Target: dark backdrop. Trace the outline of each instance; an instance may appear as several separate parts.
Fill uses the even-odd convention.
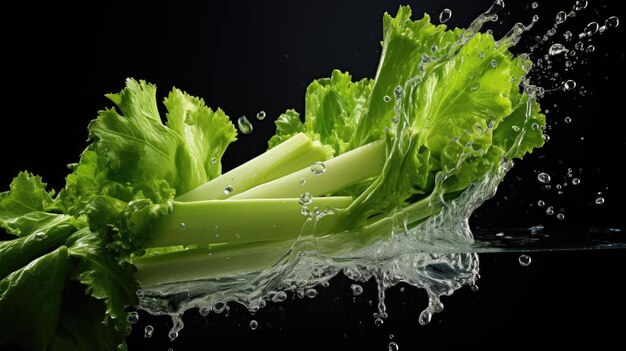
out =
[[[3,56],[10,61],[3,68],[5,94],[0,97],[4,112],[0,137],[2,160],[0,183],[4,190],[16,172],[26,169],[39,174],[54,188],[61,188],[68,163],[75,162],[86,143],[86,126],[99,110],[111,104],[102,95],[122,89],[126,77],[145,79],[158,85],[161,97],[174,86],[205,99],[209,106],[223,108],[233,119],[246,114],[255,126],[252,135],[239,135],[239,141],[228,149],[223,165],[227,170],[263,152],[274,127],[272,120],[288,107],[303,112],[305,88],[313,79],[328,76],[333,68],[350,71],[355,79],[374,76],[380,52],[382,12],[395,13],[400,1],[347,1],[253,1],[146,4],[134,2],[81,5],[20,3],[2,15],[5,41]],[[374,327],[369,300],[375,300],[375,285],[366,285],[366,292],[353,301],[346,278],[339,277],[314,300],[296,300],[277,305],[272,304],[254,317],[261,325],[255,332],[248,329],[249,314],[235,305],[228,316],[201,317],[192,311],[186,315],[186,327],[174,343],[167,342],[168,320],[144,315],[129,340],[131,350],[204,349],[219,345],[236,348],[247,343],[278,348],[363,346],[367,349],[386,349],[391,333],[402,349],[428,345],[521,346],[596,344],[623,344],[626,275],[623,262],[624,250],[532,254],[533,265],[520,268],[516,254],[481,255],[481,277],[478,293],[465,288],[445,300],[446,308],[429,326],[419,327],[416,316],[426,303],[425,293],[411,288],[388,291],[389,318],[382,327]],[[621,126],[625,60],[622,42],[625,25],[593,37],[594,53],[580,55],[587,63],[577,65],[574,71],[564,72],[562,59],[539,80],[545,87],[556,86],[548,77],[575,79],[579,85],[573,93],[554,92],[542,101],[552,127],[549,144],[517,164],[495,197],[478,210],[471,224],[476,227],[526,227],[539,224],[566,227],[575,232],[582,227],[624,227],[622,198],[626,195],[621,168],[626,143]],[[499,37],[518,20],[527,24],[534,13],[542,19],[518,46],[523,52],[554,23],[555,12],[572,8],[574,1],[541,2],[534,11],[528,1],[516,1],[500,13],[501,24],[489,25]],[[404,1],[412,6],[416,18],[426,11],[435,19],[444,7],[452,10],[451,26],[464,26],[490,5],[490,1],[432,1]],[[607,1],[593,1],[588,8],[566,23],[551,42],[563,42],[562,33],[569,28],[576,36],[591,19],[601,23],[612,14],[626,20],[623,10]],[[538,170],[550,173],[555,182],[565,179],[569,167],[582,182],[576,189],[570,184],[563,195],[542,188],[536,177]],[[565,220],[558,220],[535,205],[539,198],[564,211]],[[142,330],[147,323],[158,329],[152,339],[143,341]],[[602,207],[594,204],[599,191],[607,201]],[[262,109],[269,115],[263,122],[253,116]],[[545,44],[534,53],[535,60],[548,51]],[[568,115],[574,122],[563,123]]]

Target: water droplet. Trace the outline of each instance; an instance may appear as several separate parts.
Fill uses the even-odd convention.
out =
[[[566,41],[570,41],[573,35],[572,35],[571,31],[566,31],[563,35],[563,36]]]
[[[552,206],[551,206],[547,208],[545,212],[546,214],[552,216],[550,215],[554,215],[554,210]]]
[[[379,318],[376,318],[374,321],[375,326],[379,327],[383,325],[384,323],[383,319]]]
[[[40,241],[46,238],[46,234],[43,232],[38,232],[34,234],[34,236],[35,240]]]
[[[305,178],[301,178],[300,183],[301,186],[304,186],[306,184],[306,180]]]
[[[230,185],[229,185],[224,188],[224,194],[229,194],[235,189]]]
[[[439,48],[435,45],[432,45],[430,49],[431,51],[431,52],[435,53],[438,49]]]
[[[271,298],[273,302],[282,302],[286,300],[288,296],[287,297],[287,293],[283,291],[279,291]]]
[[[549,55],[553,56],[556,55],[570,51],[561,44],[557,43],[554,43],[549,49]]]
[[[425,324],[431,323],[430,322],[432,318],[432,313],[427,309],[423,311],[422,311],[419,316],[418,321],[420,325],[427,325]]]
[[[258,327],[258,322],[255,320],[251,320],[249,324],[250,329],[252,330],[256,330]]]
[[[324,163],[322,162],[315,162],[314,164],[310,166],[310,171],[316,175],[320,175],[322,174],[326,171],[326,167]]]
[[[565,123],[571,123],[572,121],[571,117],[567,116],[569,117],[565,117],[564,119]]]
[[[219,301],[214,304],[212,309],[215,313],[219,314],[222,313],[226,309],[227,305],[225,302]]]
[[[563,220],[565,217],[566,216],[562,213],[558,213],[560,214],[557,214],[556,218],[560,220]]]
[[[217,158],[216,157],[212,157],[211,159],[211,163],[214,164],[217,162]]]
[[[174,331],[170,331],[172,332],[169,332],[168,337],[170,341],[174,341],[178,336],[178,332]]]
[[[547,31],[547,35],[550,36],[554,36],[556,34],[556,30],[555,28],[551,28],[551,29]]]
[[[579,185],[581,181],[580,180],[579,178],[573,178],[572,180],[572,184],[575,185]]]
[[[362,294],[363,293],[363,289],[361,285],[357,284],[353,284],[352,283],[351,288],[353,295],[357,296]]]
[[[126,319],[129,324],[135,324],[138,322],[139,318],[139,316],[137,312],[133,311],[134,312],[129,312]]]
[[[313,196],[309,193],[308,192],[301,194],[301,195],[299,199],[299,204],[304,206],[307,205],[311,204],[313,201]]]
[[[585,27],[584,32],[584,33],[586,36],[590,36],[594,34],[598,31],[599,27],[599,24],[596,22],[591,22]]]
[[[518,259],[518,261],[521,266],[529,266],[531,263],[531,257],[527,255],[520,255]]]
[[[539,125],[536,123],[532,123],[531,126],[532,130],[537,130],[539,129]]]
[[[181,222],[179,226],[179,228],[182,232],[183,231],[186,229],[186,224],[182,222]]]
[[[264,111],[259,111],[256,116],[257,120],[264,120],[266,116],[266,112]]]
[[[586,8],[588,4],[588,1],[586,0],[577,0],[574,6],[574,10],[577,11],[579,11]]]
[[[144,329],[144,338],[151,338],[153,334],[154,330],[154,327],[150,325],[147,325]]]
[[[595,51],[595,47],[593,45],[589,45],[586,49],[587,50],[585,51],[590,53]]]
[[[576,82],[572,80],[567,80],[564,84],[564,90],[568,90],[566,91],[573,90],[576,86]]]
[[[388,102],[392,99],[387,95],[386,94],[383,98],[384,103],[385,102]]]
[[[498,62],[494,59],[493,59],[490,64],[491,64],[491,65],[494,69],[497,68],[498,64]]]
[[[607,28],[616,28],[619,24],[619,19],[615,16],[610,16],[605,22],[606,29]]]
[[[602,197],[598,197],[595,199],[595,203],[598,205],[603,205],[605,203],[605,199]]]
[[[309,298],[313,298],[317,296],[318,294],[317,290],[312,288],[305,291],[305,296]]]
[[[403,94],[403,88],[399,85],[395,87],[394,91],[394,95],[396,99],[401,99]]]
[[[241,133],[246,134],[251,134],[253,130],[253,126],[246,116],[240,116],[237,121],[238,127]]]
[[[540,208],[541,207],[545,206],[545,202],[542,200],[538,200],[537,204]]]
[[[388,346],[388,350],[391,351],[399,351],[399,346],[394,342],[390,342]]]
[[[565,67],[570,67],[572,66],[572,62],[570,61],[566,61],[565,63]]]
[[[584,46],[584,44],[583,43],[579,41],[579,43],[578,41],[575,45],[575,49],[579,50],[583,50]]]
[[[451,10],[446,8],[440,13],[439,17],[440,23],[445,23],[449,21],[452,15],[452,11]]]
[[[199,309],[199,314],[204,317],[205,317],[210,313],[211,309],[211,307],[209,306],[201,306]]]
[[[477,82],[475,82],[471,84],[469,88],[471,92],[475,92],[476,91],[480,88],[480,84]]]
[[[538,8],[538,4],[537,2],[533,2],[531,5],[532,9],[536,9]]]
[[[560,24],[566,21],[567,17],[567,14],[563,11],[561,11],[557,13],[556,18],[556,24]]]
[[[515,132],[519,132],[520,131],[520,127],[515,125],[513,125],[512,128]]]
[[[544,183],[548,183],[551,181],[551,177],[546,173],[544,172],[542,172],[538,174],[537,178],[540,182]]]

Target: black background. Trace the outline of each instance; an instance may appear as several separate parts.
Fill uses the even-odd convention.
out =
[[[86,144],[86,126],[99,110],[110,105],[102,94],[120,91],[127,76],[157,83],[161,97],[173,86],[204,98],[209,106],[223,108],[233,119],[246,114],[255,126],[252,135],[242,135],[228,150],[223,163],[227,170],[263,152],[274,129],[272,120],[288,107],[303,112],[305,88],[313,79],[328,76],[333,68],[350,71],[355,79],[373,76],[379,59],[383,11],[394,13],[401,1],[298,1],[148,4],[111,2],[81,6],[55,2],[45,6],[24,1],[2,16],[6,43],[2,54],[11,63],[4,66],[0,147],[2,158],[0,182],[5,189],[16,172],[26,169],[41,175],[53,188],[60,188],[67,173],[65,164],[75,162]],[[178,350],[238,348],[251,343],[257,347],[286,348],[356,348],[386,350],[390,333],[401,348],[462,346],[555,346],[624,344],[626,276],[623,250],[532,253],[533,263],[527,268],[517,264],[518,253],[481,255],[480,291],[472,292],[467,286],[443,301],[447,309],[424,328],[418,325],[417,316],[427,303],[425,293],[409,287],[402,293],[398,287],[387,292],[390,317],[381,328],[374,326],[371,315],[375,310],[375,287],[370,281],[363,294],[353,300],[347,279],[338,277],[313,300],[290,300],[278,305],[272,304],[253,317],[240,307],[232,305],[230,314],[202,318],[193,310],[185,316],[186,327],[174,343],[167,341],[168,319],[143,315],[129,340],[130,350]],[[591,39],[596,52],[579,54],[575,71],[564,72],[563,59],[556,59],[552,70],[535,79],[548,89],[557,85],[548,79],[558,72],[557,82],[572,78],[579,84],[574,92],[554,91],[541,102],[549,111],[551,142],[515,166],[495,197],[480,208],[472,220],[473,227],[524,227],[540,224],[565,227],[625,227],[622,202],[626,193],[621,168],[626,143],[621,126],[625,60],[623,42],[625,24]],[[574,1],[541,2],[535,11],[528,0],[511,4],[499,14],[502,23],[489,26],[499,38],[517,21],[528,23],[535,13],[541,20],[525,37],[517,50],[524,51],[553,24],[557,10],[569,11]],[[463,27],[490,5],[490,1],[456,1],[409,1],[416,19],[426,12],[436,20],[441,9],[450,8],[454,14],[448,25]],[[591,19],[601,23],[612,14],[626,21],[623,10],[607,1],[593,1],[588,8],[559,28],[559,33],[548,42],[564,42],[562,33],[569,28],[576,36]],[[566,187],[563,196],[556,193],[554,185],[566,178],[567,168],[572,168],[582,185]],[[541,199],[565,213],[564,221],[547,215],[535,203]],[[544,190],[535,178],[539,170],[552,174],[554,189]],[[155,337],[143,340],[143,326],[155,325]],[[535,59],[546,53],[549,45],[543,45],[532,54]],[[260,327],[254,332],[247,327],[251,318],[258,319]],[[600,191],[607,202],[601,206],[593,204]],[[269,115],[263,122],[253,116],[262,109]],[[565,116],[571,116],[573,123],[563,123]]]

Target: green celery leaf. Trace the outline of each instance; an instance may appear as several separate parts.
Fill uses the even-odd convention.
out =
[[[37,259],[6,277],[0,281],[0,310],[2,314],[0,321],[0,347],[6,349],[45,350],[56,329],[58,320],[66,274],[68,251],[64,245],[56,250]]]

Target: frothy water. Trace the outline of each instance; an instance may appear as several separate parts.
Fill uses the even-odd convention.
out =
[[[542,227],[525,228],[508,230],[479,230],[475,238],[468,221],[474,210],[495,194],[497,187],[513,164],[510,160],[503,159],[501,166],[467,189],[457,198],[451,201],[435,196],[432,205],[443,206],[442,211],[416,226],[411,226],[410,214],[400,210],[393,215],[394,223],[392,232],[376,233],[375,238],[365,238],[359,248],[348,248],[335,244],[342,241],[340,235],[356,235],[349,233],[315,237],[315,221],[321,219],[307,208],[314,200],[309,193],[303,193],[299,200],[307,221],[300,236],[293,242],[270,243],[258,249],[275,254],[266,270],[251,272],[236,272],[230,275],[158,285],[139,291],[140,308],[154,315],[170,315],[174,326],[167,332],[170,340],[176,339],[183,328],[182,315],[189,309],[197,308],[203,317],[211,313],[228,313],[228,302],[240,303],[253,313],[264,307],[268,301],[279,302],[286,300],[288,290],[303,298],[316,298],[318,285],[325,286],[335,275],[342,273],[354,281],[350,289],[355,296],[364,292],[360,284],[372,279],[376,281],[378,290],[378,311],[374,317],[375,324],[382,325],[387,317],[385,302],[385,291],[399,283],[406,283],[424,290],[428,293],[428,303],[418,316],[420,324],[428,324],[435,315],[445,309],[440,297],[450,295],[463,286],[477,287],[476,282],[479,277],[479,253],[507,250],[529,251],[551,247],[537,244],[549,242],[551,232]],[[401,147],[401,140],[410,132],[402,117],[401,111],[405,96],[421,83],[429,71],[451,59],[488,22],[498,20],[497,12],[505,6],[503,1],[498,0],[484,13],[474,20],[451,48],[441,55],[438,47],[431,48],[432,56],[424,56],[419,63],[420,73],[394,89],[393,102],[396,116],[388,130],[395,135],[394,147]],[[565,42],[555,42],[549,47],[543,61],[538,64],[539,69],[549,64],[550,57],[563,57],[568,60],[578,51],[596,49],[591,45],[581,47],[571,39],[593,36],[619,25],[619,20],[613,15],[601,26],[593,21],[579,33],[566,32],[563,36]],[[587,1],[577,1],[570,12],[561,11],[556,16],[554,25],[530,50],[536,50],[556,34],[559,26],[587,7]],[[518,22],[497,44],[509,47],[518,43],[524,32],[529,30],[538,19],[535,15],[528,27]],[[542,97],[546,89],[534,86],[527,82],[520,83],[529,95],[528,110],[535,99]],[[243,115],[238,122],[240,131],[245,134],[252,132],[252,124]],[[577,84],[572,80],[563,80],[557,88],[547,90],[573,90]],[[309,168],[312,173],[320,175],[326,171],[325,163],[316,163]],[[547,173],[542,172],[536,178],[548,187],[551,179]],[[439,17],[441,23],[447,22],[453,13],[446,8]],[[531,265],[531,257],[525,254],[519,257],[519,263],[524,266]],[[539,128],[525,123],[516,130],[522,136],[526,128]],[[441,172],[437,177],[436,183],[442,183],[448,175]],[[145,329],[145,337],[150,338],[155,330],[149,326]],[[253,331],[259,327],[257,320],[251,320],[249,326]],[[236,256],[212,257],[212,259],[237,260]],[[604,204],[604,197],[598,197],[595,201],[596,207]],[[389,342],[389,350],[399,350],[396,342]],[[552,206],[547,206],[546,215],[556,214]],[[325,215],[334,215],[329,209],[319,209]],[[265,114],[262,110],[257,116],[258,120],[264,120]],[[580,180],[574,177],[571,184],[580,185]],[[470,157],[471,144],[465,155],[459,158]],[[391,103],[392,98],[386,95],[383,101]],[[539,200],[538,207],[546,206],[544,200]],[[234,190],[229,186],[223,192],[228,193]],[[564,213],[557,213],[559,219],[565,218]],[[532,9],[539,7],[533,2]],[[128,316],[134,320],[136,314]],[[626,246],[626,241],[618,245]]]

